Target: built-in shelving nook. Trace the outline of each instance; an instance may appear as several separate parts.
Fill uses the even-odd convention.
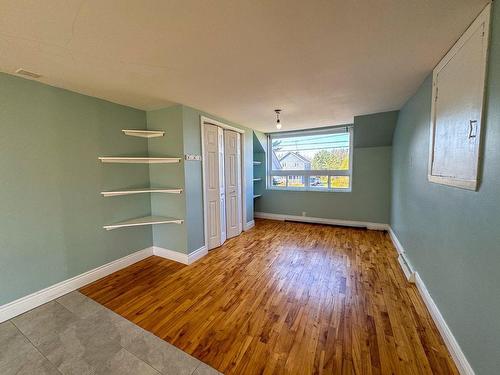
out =
[[[130,136],[146,138],[150,138],[163,137],[165,133],[165,131],[153,130],[143,130],[127,129],[123,129],[122,131],[125,135]]]
[[[121,228],[149,225],[164,224],[182,224],[184,220],[169,217],[161,216],[147,216],[145,217],[131,219],[104,226],[103,228],[107,230],[111,230]]]
[[[265,153],[264,148],[262,144],[254,132],[253,141],[253,173],[254,193],[253,198],[255,199],[261,197],[264,191],[265,187]]]
[[[149,225],[168,224],[182,224],[184,220],[166,216],[147,216],[143,217],[130,219],[102,226],[108,231],[113,229],[141,226]],[[179,164],[182,158],[170,157],[135,157],[113,156],[106,156],[97,158],[103,163],[147,164]],[[145,187],[141,188],[118,189],[110,191],[102,191],[101,194],[104,197],[125,196],[130,195],[152,193],[175,194],[181,194],[184,189],[165,187]],[[166,131],[153,130],[121,129],[125,135],[130,136],[150,139],[151,138],[163,137]]]

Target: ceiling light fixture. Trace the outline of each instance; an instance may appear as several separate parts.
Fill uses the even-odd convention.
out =
[[[280,119],[280,114],[282,110],[280,109],[276,109],[274,110],[276,114],[276,128],[281,130],[282,126]]]

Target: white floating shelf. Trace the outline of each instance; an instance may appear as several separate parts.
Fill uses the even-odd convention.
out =
[[[263,179],[261,178],[254,178],[253,181],[255,182],[260,181]]]
[[[263,195],[260,194],[258,195],[254,195],[253,197],[254,199],[257,198],[261,197]]]
[[[182,224],[184,220],[169,217],[159,216],[148,216],[144,217],[138,218],[115,223],[113,224],[103,226],[104,229],[109,230],[128,227],[149,225],[162,224]]]
[[[259,161],[258,161],[253,161],[254,166],[255,165],[259,165],[263,163]]]
[[[172,163],[179,163],[181,160],[181,158],[157,157],[99,157],[99,160],[104,163],[122,163],[145,164],[151,164]]]
[[[149,130],[141,130],[127,129],[123,129],[122,131],[125,135],[138,137],[149,138],[161,137],[165,135],[165,131]]]
[[[105,197],[120,196],[125,195],[145,193],[163,193],[178,194],[182,193],[183,189],[161,188],[140,188],[136,189],[119,190],[113,191],[105,191],[100,193]]]

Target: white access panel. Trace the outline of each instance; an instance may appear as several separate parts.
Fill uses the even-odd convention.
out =
[[[462,36],[433,71],[433,86],[429,164],[429,181],[473,190],[477,188],[478,173],[485,78],[489,33],[490,7],[489,4],[469,28]]]

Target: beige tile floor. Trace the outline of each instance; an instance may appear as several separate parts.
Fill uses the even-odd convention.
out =
[[[75,291],[6,322],[0,324],[0,375],[21,374],[95,374],[174,375],[215,375],[220,373],[198,360],[132,323],[78,292]]]

